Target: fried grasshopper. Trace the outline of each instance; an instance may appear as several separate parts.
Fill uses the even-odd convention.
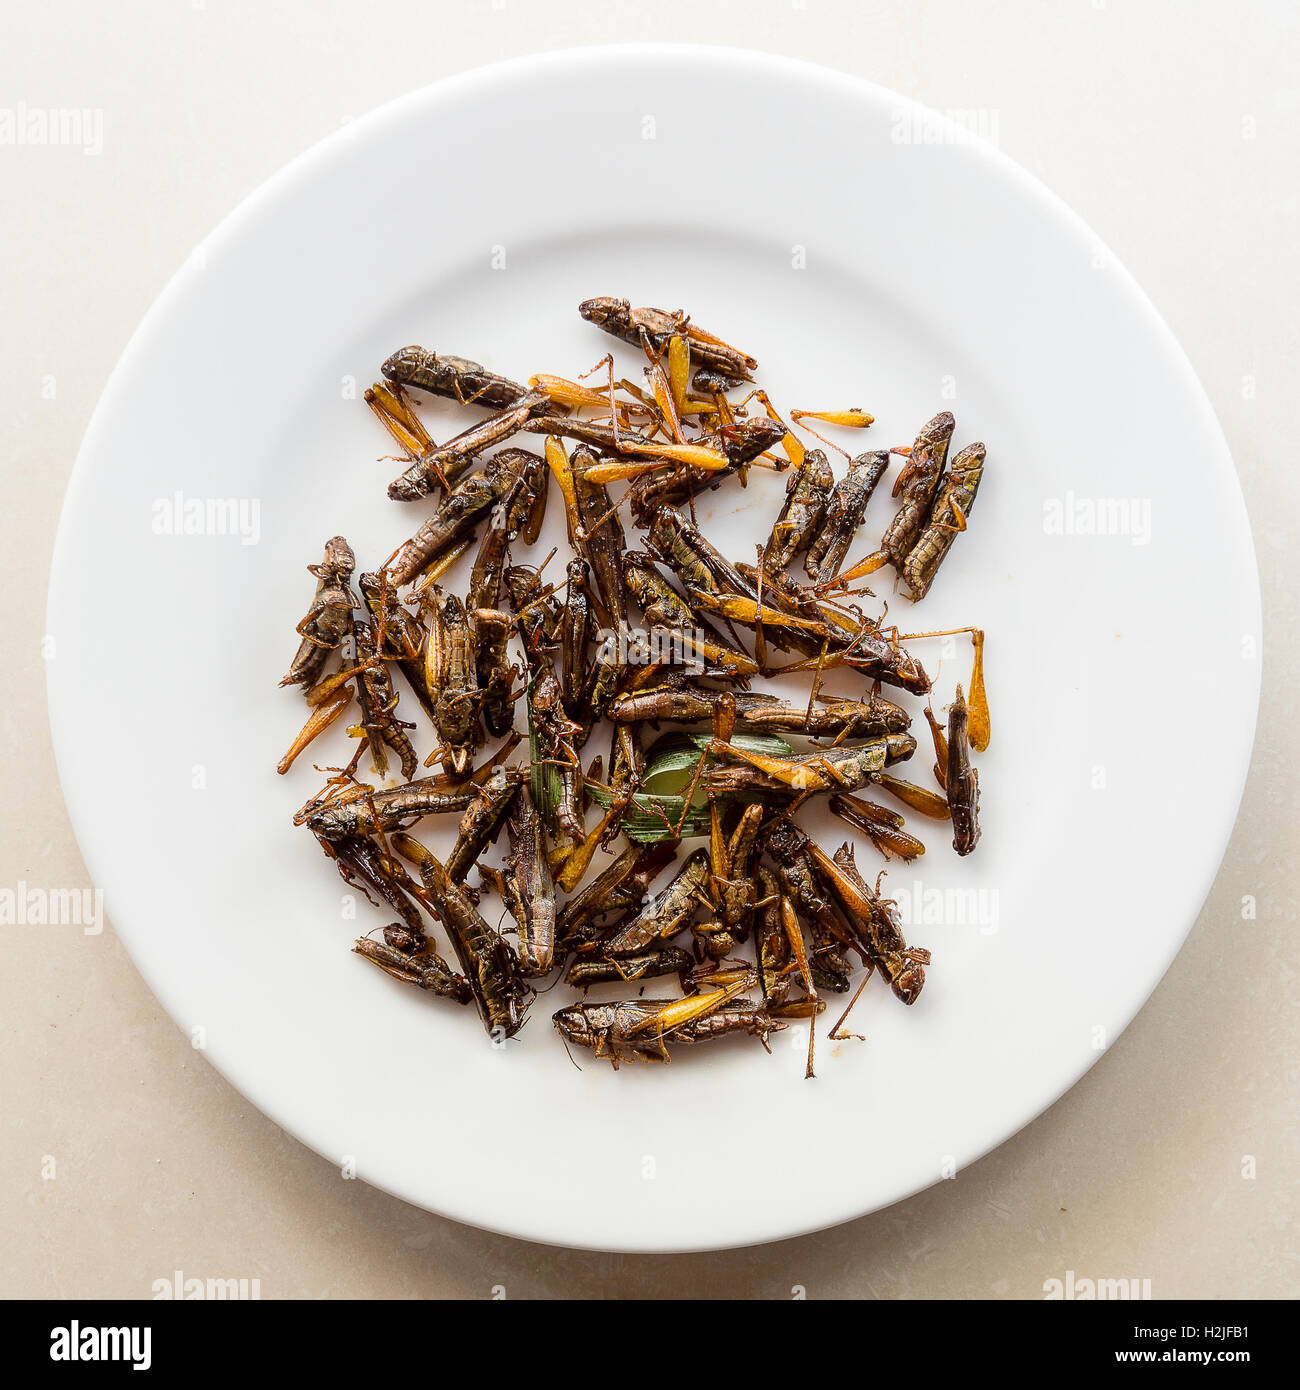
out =
[[[390,832],[426,816],[465,810],[475,796],[476,788],[469,784],[451,790],[438,777],[428,777],[377,792],[359,787],[344,800],[337,800],[315,808],[306,815],[305,823],[312,832],[322,838],[333,841],[352,835],[370,835]]]
[[[419,760],[405,729],[416,727],[395,717],[398,700],[387,664],[380,657],[380,649],[375,629],[368,623],[357,620],[354,624],[354,650],[361,669],[357,681],[357,692],[362,714],[360,729],[367,741],[376,773],[382,777],[387,775],[388,767],[386,748],[391,748],[400,760],[403,778],[409,781],[415,774]]]
[[[805,796],[816,792],[852,790],[866,785],[889,764],[912,757],[917,741],[908,733],[890,733],[858,745],[833,745],[810,752],[785,757],[750,751],[730,741],[714,738],[707,744],[710,755],[746,764],[753,775],[746,777],[706,775],[707,784],[716,787],[788,788]]]
[[[729,836],[725,835],[718,799],[716,794],[710,796],[710,890],[715,920],[691,928],[706,956],[716,961],[722,961],[747,937],[757,897],[750,867],[765,812],[761,804],[749,804],[741,813]]]
[[[665,351],[673,335],[684,335],[695,362],[731,381],[747,380],[758,364],[755,359],[694,325],[684,311],[668,312],[651,307],[633,308],[628,300],[604,296],[589,299],[579,304],[579,312],[584,319],[614,336],[657,355]]]
[[[763,552],[762,561],[764,568],[773,572],[783,570],[798,556],[816,542],[836,482],[825,453],[818,448],[806,451],[802,464],[790,476],[783,506]]]
[[[428,689],[424,655],[428,633],[418,619],[398,601],[397,593],[382,572],[372,572],[359,575],[358,583],[363,599],[373,616],[376,635],[382,633],[382,650],[379,654],[386,660],[392,660],[402,673],[423,709],[432,719],[434,712],[434,694]]]
[[[972,852],[980,837],[979,808],[979,777],[970,760],[969,713],[960,684],[949,713],[947,740],[948,754],[945,787],[954,829],[953,846],[959,855],[964,856]]]
[[[475,609],[471,615],[471,632],[473,644],[475,672],[484,724],[490,736],[499,737],[509,732],[513,726],[513,694],[517,670],[509,658],[509,640],[514,628],[514,622],[510,615],[497,609]]]
[[[861,523],[874,490],[888,468],[890,457],[889,450],[863,453],[851,461],[846,476],[836,483],[828,501],[819,532],[808,549],[805,567],[811,579],[822,581],[838,573]]]
[[[539,456],[523,449],[507,449],[498,453],[488,460],[480,470],[467,476],[457,483],[431,517],[423,523],[413,536],[399,548],[385,566],[389,584],[399,587],[411,581],[431,562],[470,532],[487,512],[518,483],[521,474],[538,477],[540,487],[542,461]]]
[[[925,981],[924,966],[930,962],[930,953],[923,948],[908,948],[891,902],[880,898],[878,891],[870,889],[857,871],[852,847],[846,843],[832,857],[810,844],[819,877],[837,901],[871,960],[882,971],[895,995],[906,1004],[914,1003]]]
[[[449,879],[445,869],[426,847],[406,833],[393,837],[396,850],[417,866],[439,917],[448,934],[482,1020],[489,1033],[511,1038],[524,1023],[528,991],[520,977],[516,959],[508,944],[481,917],[465,888]]]
[[[590,600],[587,591],[588,566],[585,560],[578,558],[569,563],[565,602],[562,610],[559,634],[560,664],[566,710],[571,717],[581,720],[588,674],[588,652],[593,631]]]
[[[525,779],[524,770],[510,767],[497,768],[474,796],[462,815],[455,844],[447,857],[445,866],[448,877],[454,882],[463,882],[470,868],[475,865],[484,849],[495,840]]]
[[[851,580],[870,573],[888,563],[901,573],[907,558],[924,528],[945,464],[955,425],[951,412],[944,411],[934,416],[921,430],[908,452],[908,460],[894,484],[893,497],[902,499],[899,509],[882,538],[879,550],[840,574],[824,582],[828,584],[846,584]]]
[[[392,383],[412,387],[465,404],[477,405],[496,410],[507,408],[527,394],[527,387],[489,371],[477,363],[457,356],[441,355],[419,346],[412,345],[398,350],[385,361],[381,369],[383,376]]]
[[[359,886],[366,897],[372,902],[377,898],[398,914],[407,930],[416,938],[424,937],[423,922],[417,904],[392,872],[392,867],[378,846],[365,836],[347,835],[334,842],[323,839],[319,841],[327,856],[334,861],[342,878],[347,884]]]
[[[680,947],[665,946],[645,954],[618,959],[587,957],[574,960],[565,975],[566,984],[586,989],[597,984],[624,983],[674,974],[684,979],[694,964],[693,957]]]
[[[425,601],[429,632],[426,656],[426,681],[429,689],[436,692],[434,714],[435,727],[441,740],[440,759],[446,771],[463,776],[482,740],[479,718],[481,698],[469,618],[460,599],[454,595],[444,595],[436,587],[426,592]]]
[[[281,686],[295,684],[308,688],[316,682],[330,653],[336,650],[352,630],[352,614],[356,602],[348,585],[356,565],[354,553],[344,537],[336,536],[326,542],[322,563],[307,568],[318,581],[312,604],[296,629],[301,641],[289,670],[280,682]]]
[[[710,874],[710,860],[707,851],[697,850],[689,856],[676,876],[652,901],[614,931],[601,945],[601,952],[608,957],[630,956],[642,953],[653,945],[666,942],[683,930],[706,899],[702,896],[706,890]]]
[[[627,586],[641,608],[656,650],[667,655],[674,663],[691,666],[716,678],[743,679],[758,672],[758,665],[749,654],[727,640],[709,623],[701,618],[658,570],[651,557],[641,552],[627,551],[622,558]]]
[[[886,858],[896,854],[907,862],[925,853],[925,846],[921,841],[904,830],[904,819],[901,815],[875,803],[849,794],[841,793],[832,797],[828,804],[833,812],[868,836]]]
[[[762,846],[775,866],[776,878],[780,889],[800,918],[808,923],[814,945],[809,957],[811,976],[817,987],[845,993],[849,987],[850,967],[844,950],[859,947],[852,930],[843,920],[821,887],[814,853],[815,847],[807,835],[787,817],[781,815],[764,828]]]
[[[625,533],[605,487],[589,478],[596,459],[589,449],[583,447],[576,450],[570,463],[573,497],[571,524],[575,530],[575,546],[590,567],[599,603],[599,614],[604,625],[617,630],[627,622],[628,607],[622,555],[626,547]]]
[[[916,601],[923,598],[928,592],[941,565],[959,532],[964,530],[982,478],[986,450],[983,443],[975,443],[961,450],[952,460],[932,503],[929,519],[903,564],[902,575]]]
[[[551,588],[543,585],[539,571],[529,566],[517,565],[507,569],[504,577],[508,597],[531,670],[535,671],[548,660],[551,652],[557,643],[563,608]]]
[[[559,681],[553,668],[548,665],[540,668],[528,687],[527,702],[533,765],[532,787],[539,811],[563,855],[569,852],[584,839],[585,829],[582,812],[582,768],[573,739],[581,728],[566,715]]]
[[[674,1022],[674,1014],[682,1010],[684,1000],[667,999],[638,999],[610,1004],[585,1003],[569,1006],[558,1011],[552,1020],[566,1042],[591,1049],[596,1057],[608,1060],[617,1068],[621,1060],[669,1061],[668,1044],[706,1042],[735,1032],[757,1036],[766,1049],[769,1035],[786,1027],[750,1000],[729,998],[680,1022]]]
[[[905,709],[875,693],[862,701],[825,697],[811,705],[795,705],[765,694],[749,692],[726,693],[702,686],[697,682],[671,679],[652,689],[622,694],[611,703],[608,716],[617,723],[651,721],[697,722],[711,719],[723,698],[734,698],[736,727],[743,730],[776,733],[801,733],[816,737],[849,738],[878,738],[908,730],[911,720]]]
[[[696,526],[674,508],[664,507],[657,514],[649,532],[649,542],[656,553],[677,575],[689,594],[719,595],[728,594],[757,599],[757,589],[707,540]]]
[[[556,916],[555,887],[548,863],[541,819],[534,808],[530,792],[525,786],[514,800],[507,824],[511,847],[502,879],[502,889],[506,904],[516,924],[520,973],[526,977],[546,975],[555,963]]]
[[[368,937],[356,939],[353,950],[378,966],[391,976],[462,1004],[467,1004],[471,997],[470,987],[463,977],[453,972],[427,941],[414,951],[403,951],[386,942],[378,942]]]
[[[598,923],[601,918],[615,912],[640,909],[650,884],[674,858],[674,847],[667,842],[645,845],[630,844],[595,880],[565,904],[558,916],[559,947],[566,951],[590,945],[603,933]]]

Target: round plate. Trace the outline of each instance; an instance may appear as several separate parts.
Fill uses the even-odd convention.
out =
[[[1233,464],[1189,363],[1144,296],[1081,222],[1009,160],[890,92],[811,65],[719,49],[630,47],[531,57],[442,82],[361,119],[294,162],[225,221],[170,284],[133,339],[100,402],[74,471],[58,536],[49,601],[49,702],[60,776],[87,865],[136,964],[180,1027],[202,1029],[208,1057],[249,1099],[315,1150],[412,1203],[497,1231],[580,1247],[667,1251],[759,1242],[833,1224],[893,1202],[970,1163],[1048,1107],[1115,1040],[1170,964],[1209,889],[1235,817],[1256,723],[1260,613],[1252,543]],[[351,939],[388,919],[349,891],[290,815],[321,781],[304,760],[284,779],[273,768],[305,715],[299,694],[279,688],[325,538],[342,530],[372,568],[428,513],[385,498],[391,447],[359,397],[388,353],[409,341],[475,358],[511,376],[585,371],[614,344],[575,314],[577,301],[599,293],[677,309],[754,354],[780,408],[871,410],[870,447],[903,445],[936,410],[956,413],[955,447],[982,438],[989,457],[979,504],[925,603],[913,609],[881,571],[874,584],[904,632],[976,623],[985,628],[994,742],[979,759],[985,836],[974,856],[956,859],[944,824],[908,818],[930,851],[886,878],[914,942],[934,952],[925,993],[909,1010],[873,980],[849,1023],[866,1041],[827,1042],[841,999],[824,1015],[815,1081],[804,1081],[805,1023],[776,1036],[770,1057],[749,1037],[678,1051],[672,1066],[571,1065],[547,1018],[568,992],[540,997],[518,1042],[494,1048],[470,1014],[392,980],[349,952]],[[758,471],[701,502],[702,527],[727,554],[746,559],[775,518],[784,480]],[[971,673],[968,643],[918,643],[943,707]],[[886,485],[872,503],[856,554],[870,548],[893,513]],[[476,414],[420,401],[439,439]],[[829,850],[846,830],[818,808],[806,823]],[[341,762],[346,739],[336,728],[317,757]],[[908,775],[930,784],[928,740],[924,741]],[[554,500],[538,558],[563,526]]]

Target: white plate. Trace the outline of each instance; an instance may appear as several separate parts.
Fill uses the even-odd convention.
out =
[[[1171,962],[1208,891],[1233,824],[1256,724],[1260,612],[1249,524],[1224,440],[1192,369],[1147,300],[1081,223],[1018,167],[888,92],[816,67],[730,50],[639,47],[564,53],[480,70],[394,102],[297,159],[220,226],[149,312],[103,395],[74,471],[56,547],[49,606],[51,718],[65,798],[91,873],[135,962],[180,1027],[204,1029],[208,1057],[250,1100],[321,1154],[411,1202],[498,1231],[572,1246],[665,1251],[759,1242],[836,1223],[895,1201],[968,1164],[1044,1110],[1114,1042]],[[278,688],[324,538],[342,529],[372,566],[426,514],[385,499],[387,443],[358,397],[390,350],[411,341],[474,357],[512,376],[587,369],[611,343],[574,313],[579,298],[606,292],[691,313],[761,358],[761,379],[786,406],[869,408],[876,447],[906,442],[936,409],[955,411],[958,444],[985,439],[990,457],[978,508],[924,605],[893,604],[904,626],[985,626],[995,741],[981,760],[985,840],[960,862],[934,823],[915,822],[931,853],[887,879],[935,956],[924,995],[910,1011],[873,984],[854,1015],[868,1042],[821,1046],[818,1079],[802,1080],[803,1024],[778,1037],[771,1059],[749,1038],[682,1053],[671,1067],[571,1067],[547,1019],[566,991],[540,999],[518,1044],[493,1050],[470,1015],[392,981],[348,952],[353,935],[387,920],[363,902],[356,922],[341,920],[342,883],[290,815],[317,778],[304,766],[282,780],[272,769],[304,713],[298,695]],[[775,513],[782,481],[766,473],[710,496],[701,519],[723,549],[744,556]],[[158,503],[176,498],[257,501],[259,536],[157,534]],[[1052,533],[1053,499],[1077,522],[1081,499],[1099,499],[1149,537]],[[969,672],[968,647],[924,653],[942,704]],[[884,487],[868,515],[863,544],[893,515]],[[458,418],[451,406],[428,412],[439,438]],[[844,827],[809,821],[831,847]]]

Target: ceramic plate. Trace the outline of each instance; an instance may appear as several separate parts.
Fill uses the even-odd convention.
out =
[[[1082,223],[1022,170],[959,128],[861,80],[770,56],[711,49],[638,47],[563,53],[480,70],[404,97],[298,158],[223,222],[170,284],[135,336],[100,401],[73,474],[56,546],[49,605],[51,717],[63,790],[91,874],[134,961],[180,1027],[203,1030],[208,1058],[255,1104],[320,1154],[413,1203],[493,1230],[564,1245],[658,1252],[759,1242],[846,1221],[958,1172],[1052,1104],[1114,1042],[1173,960],[1210,887],[1234,821],[1256,723],[1260,613],[1251,537],[1230,454],[1193,370],[1146,298]],[[574,308],[597,293],[677,309],[760,358],[760,378],[784,407],[869,409],[873,448],[906,443],[936,410],[955,412],[957,445],[984,439],[989,457],[977,508],[927,600],[914,609],[881,573],[874,584],[905,631],[978,623],[985,629],[994,742],[980,760],[985,838],[969,859],[954,856],[942,824],[910,820],[931,850],[886,878],[913,942],[934,952],[925,993],[909,1010],[872,982],[853,1017],[866,1042],[820,1043],[817,1080],[803,1080],[804,1024],[775,1037],[771,1058],[748,1037],[680,1053],[670,1067],[571,1064],[548,1022],[565,989],[539,999],[519,1042],[493,1048],[471,1015],[390,979],[349,952],[351,938],[388,920],[348,891],[290,815],[319,780],[305,764],[283,779],[273,769],[304,714],[299,695],[279,688],[324,538],[343,530],[365,568],[381,561],[427,513],[386,499],[390,446],[359,396],[393,348],[414,342],[477,359],[509,376],[586,371],[611,345]],[[702,527],[723,550],[744,559],[772,523],[784,482],[761,472],[700,502]],[[968,645],[920,645],[941,707],[970,675]],[[475,416],[459,407],[429,405],[426,419],[440,439]],[[885,486],[867,514],[864,551],[893,515]],[[845,827],[814,811],[808,827],[832,849]],[[563,534],[556,504],[538,555]],[[925,744],[911,775],[929,781]]]

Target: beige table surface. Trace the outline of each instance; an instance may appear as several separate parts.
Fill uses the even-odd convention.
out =
[[[0,1295],[143,1297],[171,1275],[259,1279],[261,1297],[527,1297],[787,1297],[799,1285],[812,1297],[1038,1297],[1050,1277],[1149,1277],[1155,1297],[1294,1296],[1300,1286],[1296,1188],[1296,693],[1300,664],[1281,644],[1294,605],[1300,329],[1297,325],[1298,32],[1295,8],[1281,0],[1236,5],[1095,0],[872,3],[521,2],[251,5],[234,0],[8,4],[0,17],[0,108],[77,107],[103,112],[102,152],[0,145],[0,455],[6,475],[2,552],[10,586],[3,665],[4,816],[0,886],[83,887],[86,876],[55,779],[44,708],[41,643],[47,567],[64,485],[93,405],[132,330],[192,246],[251,189],[342,121],[445,74],[537,49],[644,38],[730,42],[817,60],[861,74],[940,108],[976,111],[1004,149],[1071,204],[1134,272],[1185,346],[1227,430],[1255,528],[1266,613],[1265,690],[1252,776],[1224,866],[1187,945],[1139,1018],[1083,1081],[1038,1121],[968,1171],[900,1205],[831,1231],[762,1248],[682,1257],[618,1257],[544,1248],[452,1224],[353,1181],[282,1133],[212,1071],[152,998],[111,930],[0,925],[0,1022],[4,1034],[0,1126]],[[145,724],[122,732],[124,750],[148,747]]]

